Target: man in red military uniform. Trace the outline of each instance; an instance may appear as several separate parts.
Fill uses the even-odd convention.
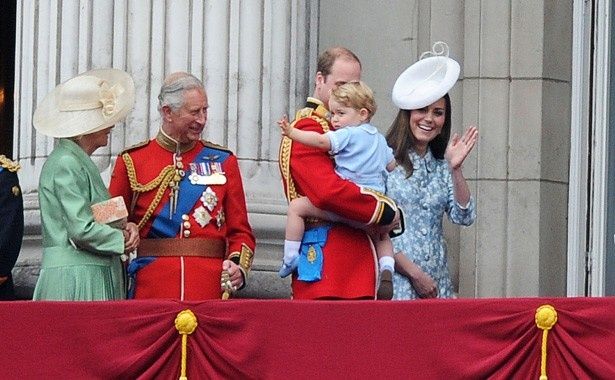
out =
[[[113,196],[122,196],[129,208],[129,220],[138,224],[141,239],[136,258],[127,266],[130,280],[129,297],[140,298],[172,298],[184,300],[219,299],[225,291],[230,292],[244,287],[252,262],[255,240],[248,220],[243,186],[236,157],[228,150],[200,139],[207,117],[208,101],[202,82],[192,75],[185,73],[175,73],[166,78],[158,98],[162,124],[156,139],[126,149],[118,158],[111,178],[110,191]]]
[[[293,274],[292,283],[293,299],[375,299],[377,279],[377,262],[373,245],[365,231],[342,224],[333,224],[320,221],[306,221],[306,229],[302,243],[299,261],[298,273]],[[368,225],[380,226],[384,234],[399,222],[399,213],[394,202],[382,194],[360,188],[352,182],[340,178],[334,171],[334,164],[328,153],[284,138],[281,144],[279,161],[286,195],[289,201],[299,196],[307,196],[316,207]],[[295,128],[323,133],[330,129],[327,107],[330,91],[341,84],[360,80],[361,66],[357,57],[346,48],[336,47],[327,50],[319,56],[313,97],[308,98],[306,107],[298,111],[293,124]]]

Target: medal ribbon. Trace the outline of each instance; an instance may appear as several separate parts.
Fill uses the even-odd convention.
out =
[[[178,236],[182,223],[182,215],[187,214],[191,211],[199,200],[207,185],[193,185],[190,181],[187,172],[179,183],[179,197],[176,211],[169,220],[168,216],[170,212],[171,201],[167,200],[164,205],[163,208],[153,221],[152,226],[148,234],[148,238],[165,238]],[[230,155],[230,153],[213,149],[205,146],[197,155],[194,163],[199,167],[202,163],[206,165],[217,163],[221,168],[221,163],[225,161]]]

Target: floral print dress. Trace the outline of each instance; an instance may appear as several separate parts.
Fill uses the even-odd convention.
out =
[[[448,164],[445,160],[436,159],[429,149],[423,158],[413,151],[409,152],[414,168],[413,174],[408,178],[405,169],[399,166],[387,176],[387,195],[394,200],[404,213],[405,230],[404,234],[392,240],[395,252],[402,251],[404,255],[434,279],[438,288],[438,298],[451,298],[455,296],[448,268],[446,246],[443,234],[442,220],[445,212],[453,223],[463,225],[471,225],[475,219],[475,200],[471,198],[469,204],[463,209],[454,199],[452,179]],[[394,291],[394,299],[415,299],[419,297],[408,278],[396,272],[393,279]]]

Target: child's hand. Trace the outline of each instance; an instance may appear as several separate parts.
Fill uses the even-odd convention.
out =
[[[282,135],[290,138],[291,136],[292,130],[294,129],[289,122],[287,117],[285,114],[282,119],[280,119],[277,123],[279,126],[281,130]]]

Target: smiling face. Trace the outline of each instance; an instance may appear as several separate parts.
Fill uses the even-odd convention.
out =
[[[358,110],[352,107],[346,106],[337,102],[332,97],[329,101],[329,109],[331,113],[331,123],[334,129],[338,129],[349,126],[357,126],[366,122],[370,113],[364,107]]]
[[[446,107],[445,98],[438,99],[439,100],[424,108],[410,111],[410,118],[409,122],[411,131],[415,141],[415,145],[414,147],[419,155],[424,155],[427,149],[428,144],[441,133],[446,119]]]
[[[181,143],[186,143],[199,140],[204,129],[207,118],[208,102],[207,97],[202,89],[195,88],[195,89],[186,90],[184,94],[184,103],[182,107],[175,111],[170,106],[163,106],[163,112],[165,120],[165,131],[173,138]]]

